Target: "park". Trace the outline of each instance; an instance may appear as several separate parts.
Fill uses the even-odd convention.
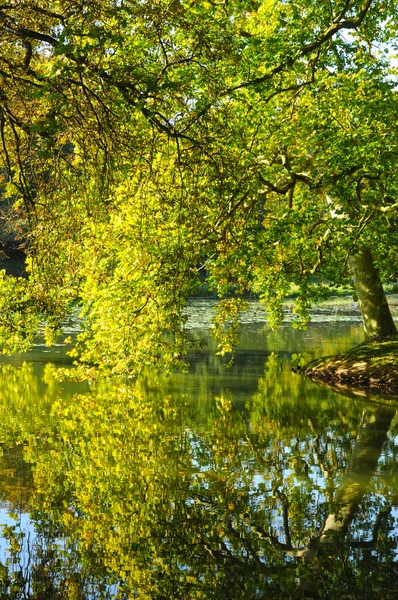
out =
[[[0,410],[0,596],[6,600],[247,600],[301,598],[393,599],[398,597],[398,420],[395,412],[398,405],[398,139],[397,54],[398,6],[387,0],[13,0],[0,5]]]

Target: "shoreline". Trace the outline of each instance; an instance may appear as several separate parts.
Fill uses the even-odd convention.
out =
[[[312,380],[327,384],[361,389],[376,390],[386,393],[398,395],[398,338],[394,338],[383,341],[373,341],[365,342],[343,353],[313,360],[306,365],[294,371]]]

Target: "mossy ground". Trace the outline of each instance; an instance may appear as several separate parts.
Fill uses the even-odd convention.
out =
[[[301,369],[300,373],[312,379],[333,383],[343,384],[355,387],[362,387],[375,388],[394,391],[398,393],[398,337],[384,341],[373,341],[365,343],[341,354],[322,358],[312,361]]]

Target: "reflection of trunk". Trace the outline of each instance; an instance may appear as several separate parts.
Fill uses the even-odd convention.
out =
[[[395,409],[386,407],[365,410],[363,414],[356,443],[353,452],[347,472],[344,476],[337,491],[335,501],[337,505],[337,513],[329,514],[320,535],[318,547],[333,540],[337,536],[340,541],[346,533],[349,525],[354,516],[363,497],[371,477],[376,468],[383,445],[386,440],[391,421],[395,413]]]
[[[354,517],[366,491],[370,480],[377,466],[383,445],[386,441],[389,428],[396,411],[389,407],[376,407],[378,408],[364,410],[355,445],[347,471],[343,478],[337,491],[335,501],[337,511],[328,515],[319,537],[315,539],[304,549],[294,555],[303,558],[307,565],[313,573],[320,569],[321,564],[318,560],[322,555],[327,562],[323,564],[323,568],[328,568],[328,561],[343,542],[350,524]],[[313,592],[316,588],[316,584],[305,577],[300,580],[299,589]]]
[[[286,552],[287,555],[304,559],[307,564],[313,564],[314,560],[322,554],[322,550],[327,547],[327,553],[333,552],[333,545],[343,542],[349,526],[354,517],[378,462],[383,445],[386,440],[391,421],[395,414],[395,409],[388,407],[378,407],[364,411],[358,433],[357,439],[347,471],[340,484],[335,497],[336,512],[328,514],[319,536],[311,541],[309,545],[304,548]],[[301,585],[307,585],[301,581]]]
[[[350,257],[348,264],[354,278],[355,289],[358,299],[358,305],[363,319],[366,338],[384,337],[397,334],[397,330],[393,321],[378,272],[374,265],[372,256],[369,248],[362,248]]]

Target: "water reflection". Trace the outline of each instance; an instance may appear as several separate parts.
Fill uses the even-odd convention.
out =
[[[361,333],[315,325],[305,332],[267,333],[263,325],[250,323],[242,332],[243,348],[238,352],[233,368],[226,371],[224,362],[205,350],[192,361],[189,375],[175,374],[166,379],[150,372],[135,385],[100,383],[80,391],[57,383],[50,365],[40,373],[30,363],[20,368],[5,364],[0,370],[0,405],[3,460],[0,466],[1,505],[14,513],[15,524],[9,519],[2,533],[9,545],[0,567],[0,597],[50,599],[157,599],[364,598],[397,597],[397,456],[398,422],[393,404],[350,398],[291,374],[291,353],[331,353],[353,344]],[[20,513],[29,513],[33,527],[20,527]]]

